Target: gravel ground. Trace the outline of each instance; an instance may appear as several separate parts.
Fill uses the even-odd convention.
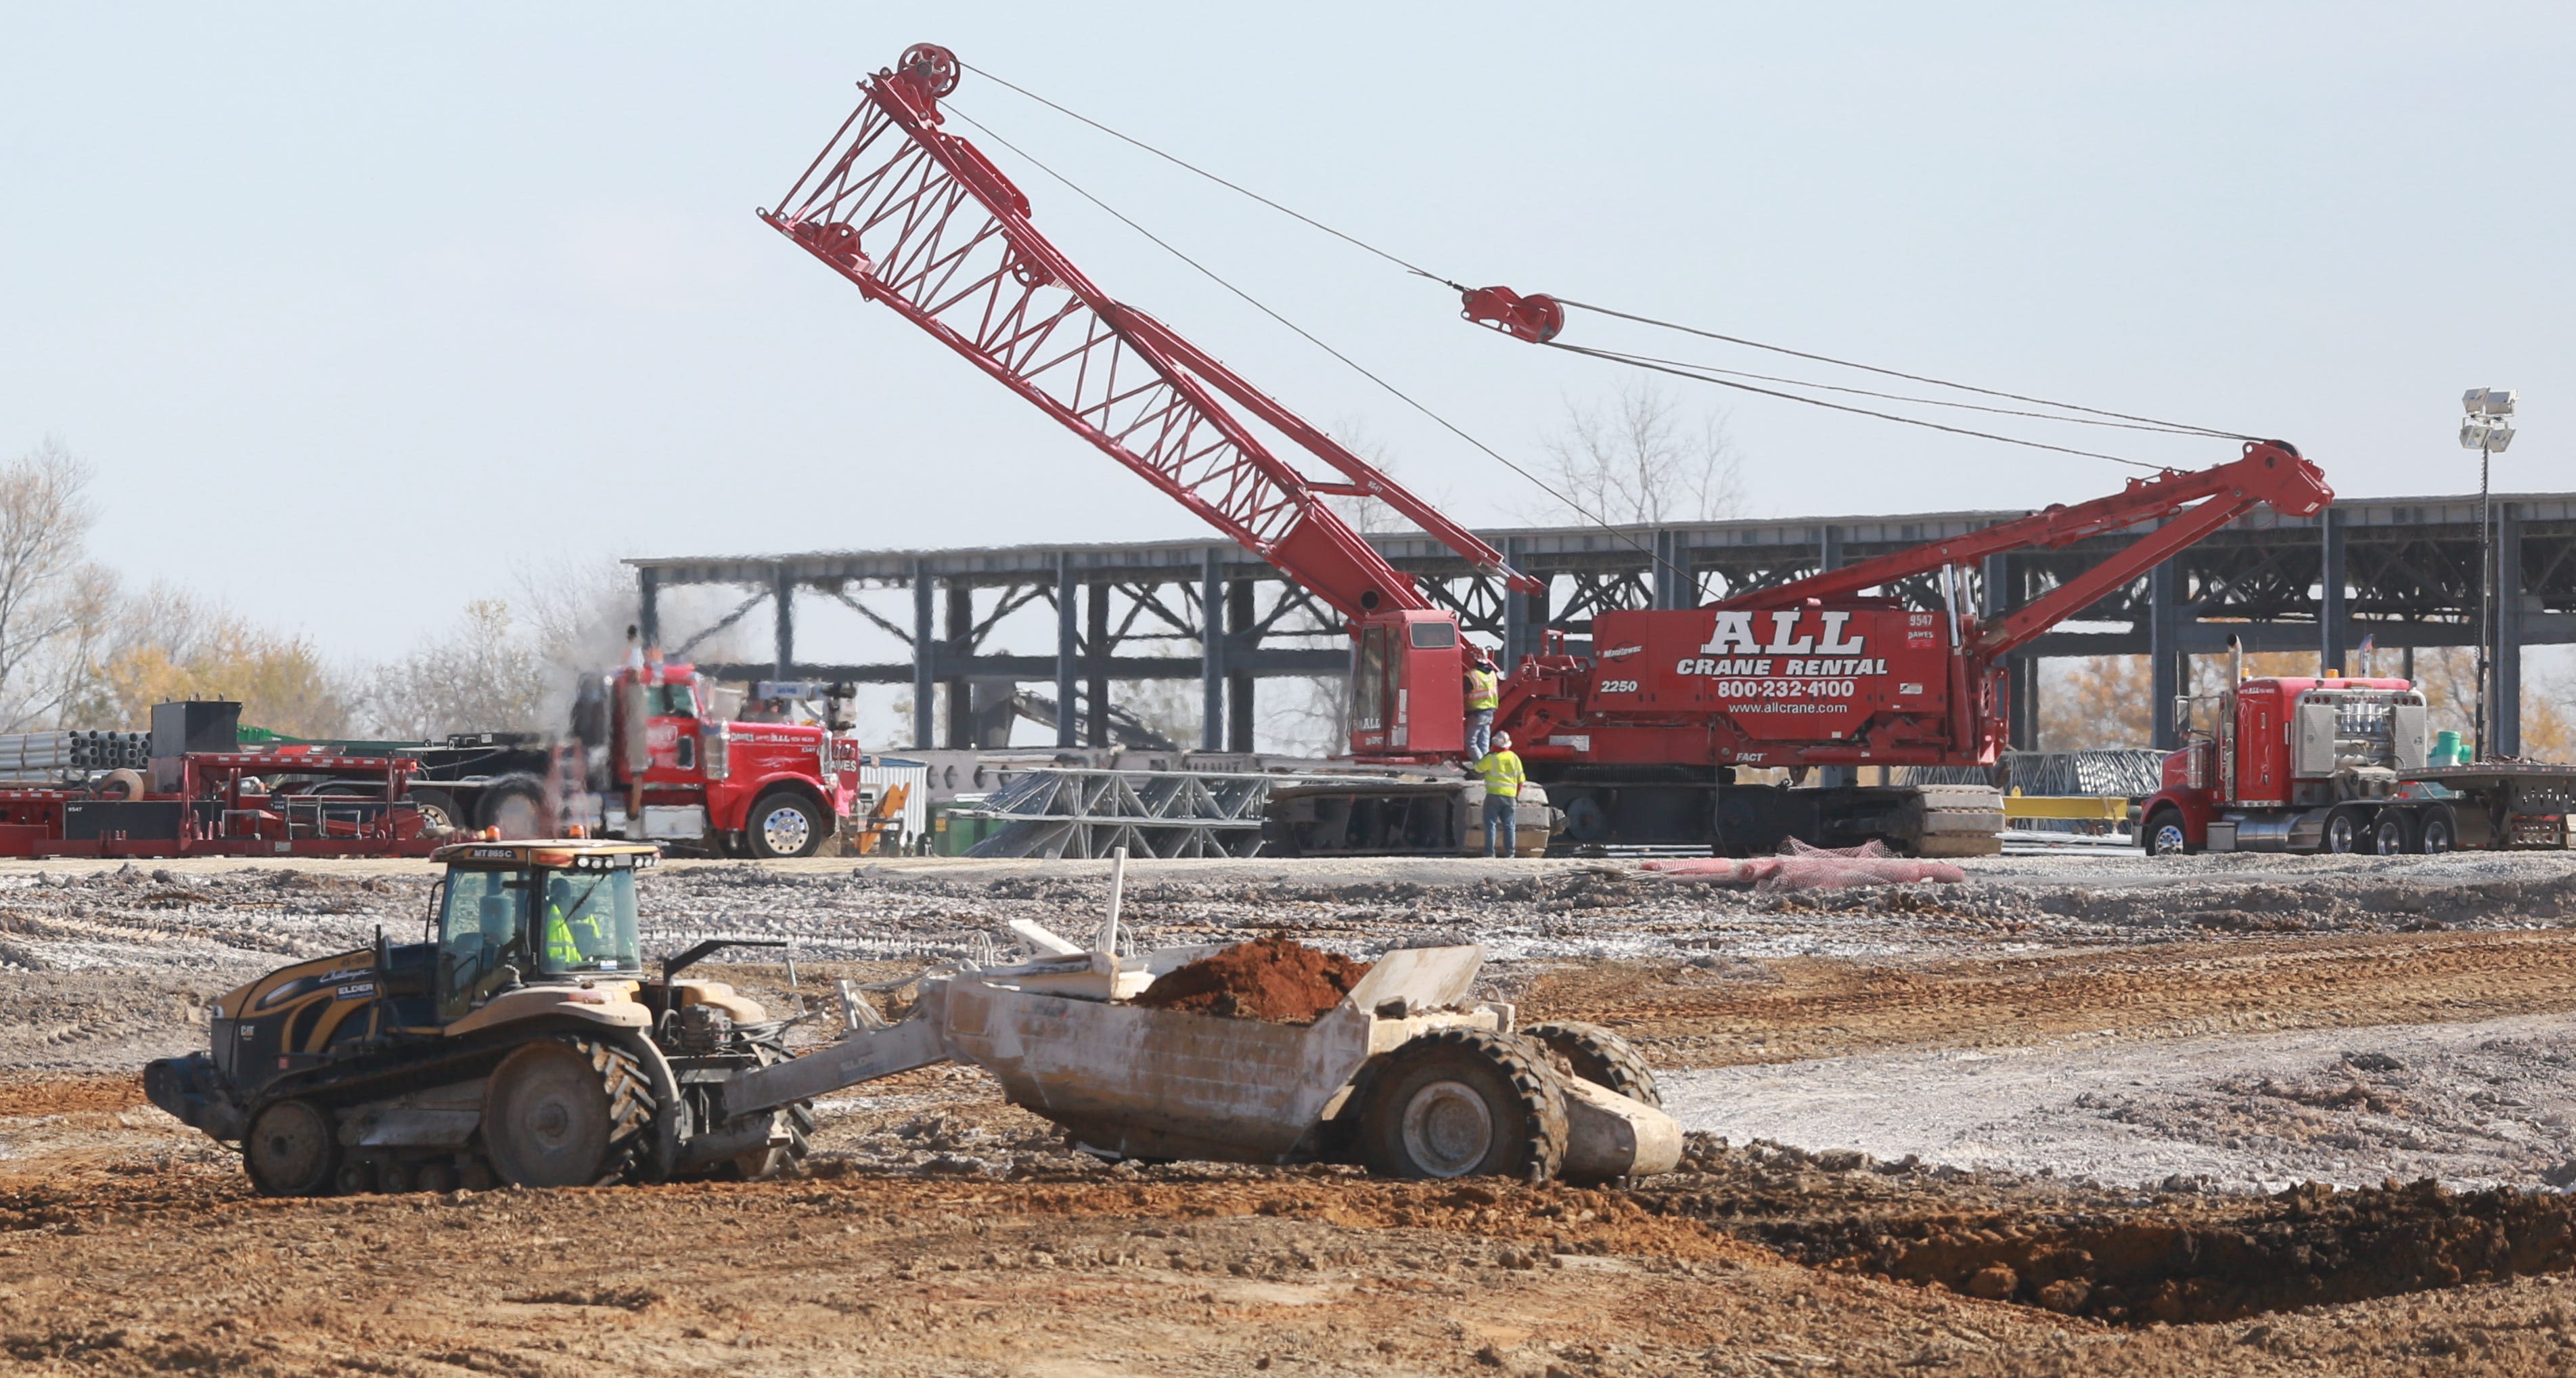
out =
[[[1690,1129],[1814,1146],[1826,1145],[1971,1169],[2096,1180],[2129,1187],[2276,1192],[2302,1180],[2357,1187],[2429,1177],[2461,1189],[2501,1186],[2554,1192],[2576,1182],[2575,1018],[2548,1016],[2143,1043],[2101,1036],[2022,1048],[1893,1054],[1674,1072],[1661,1078],[1668,1107]]]

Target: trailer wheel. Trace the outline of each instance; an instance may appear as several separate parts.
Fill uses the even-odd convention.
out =
[[[1536,1182],[1552,1177],[1561,1164],[1568,1134],[1562,1090],[1542,1064],[1540,1050],[1523,1039],[1476,1029],[1446,1028],[1428,1032],[1397,1049],[1371,1080],[1361,1128],[1365,1160],[1371,1172],[1392,1177],[1443,1179],[1474,1175],[1500,1175]]]
[[[826,834],[821,810],[809,799],[795,791],[781,789],[760,796],[746,817],[744,844],[751,856],[767,859],[811,856],[819,849]]]
[[[445,790],[425,789],[410,789],[406,796],[422,816],[425,831],[446,830],[453,831],[464,828],[466,816],[454,796]]]
[[[2157,809],[2148,819],[2142,834],[2143,849],[2149,856],[2187,855],[2199,850],[2189,843],[2183,817],[2179,810],[2169,805]]]
[[[487,785],[477,811],[478,826],[500,829],[499,836],[504,839],[538,838],[547,835],[547,813],[544,783],[532,775],[514,774],[501,776]]]
[[[2374,836],[2361,809],[2347,806],[2331,811],[2323,826],[2322,850],[2331,854],[2344,855],[2360,853],[2365,850],[2365,839]]]
[[[2405,809],[2391,808],[2382,810],[2372,831],[2372,842],[2375,853],[2382,856],[2389,856],[2413,853],[2420,849],[2409,813]]]
[[[243,1142],[244,1166],[255,1187],[264,1195],[281,1197],[329,1194],[338,1175],[338,1144],[329,1115],[308,1101],[286,1099],[266,1107],[257,1116]]]
[[[2427,855],[2447,853],[2457,846],[2457,821],[2450,808],[2445,805],[2426,810],[2422,820],[2417,850]]]
[[[1659,1109],[1662,1105],[1658,1084],[1652,1071],[1636,1048],[1623,1037],[1598,1025],[1573,1021],[1547,1021],[1523,1027],[1515,1032],[1563,1059],[1576,1077]]]

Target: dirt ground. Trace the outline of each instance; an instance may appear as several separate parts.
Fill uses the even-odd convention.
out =
[[[1146,946],[1281,931],[1368,960],[1390,944],[1458,936],[1489,943],[1491,991],[1530,1017],[1588,1018],[1636,1039],[1694,1137],[1684,1171],[1618,1188],[1380,1182],[1343,1168],[1108,1165],[1076,1153],[973,1068],[926,1068],[823,1101],[811,1176],[773,1183],[260,1200],[232,1154],[144,1104],[133,1074],[144,1059],[200,1045],[205,1001],[277,962],[418,931],[428,880],[418,867],[9,868],[0,888],[0,1363],[37,1371],[855,1373],[887,1374],[2562,1373],[2576,1370],[2576,1104],[2560,1073],[2576,1052],[2576,867],[2568,858],[2006,858],[1973,864],[1967,886],[1773,896],[1662,882],[1615,865],[1438,862],[1137,867],[1123,917]],[[671,867],[647,883],[656,952],[711,932],[795,937],[804,992],[840,975],[880,978],[984,949],[1014,916],[1086,932],[1102,906],[1096,866],[907,864]],[[792,1007],[781,972],[740,966],[723,974]]]

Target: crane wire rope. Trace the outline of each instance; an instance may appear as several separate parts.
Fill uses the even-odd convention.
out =
[[[958,65],[1063,115],[1263,205],[1417,275],[1432,279],[1461,292],[1471,290],[1409,261],[1223,177],[1072,110],[993,73],[960,59]]]
[[[1545,340],[1546,347],[1757,394],[1788,400],[1826,409],[1901,422],[1953,434],[1996,441],[2007,444],[2068,455],[2101,459],[2118,464],[2155,471],[2168,467],[2111,454],[2046,443],[1889,413],[1757,386],[1710,375],[1687,363]]]
[[[1226,278],[1091,193],[1021,147],[950,103],[945,109],[1176,258],[1478,450],[1511,470],[1586,520],[1660,564],[1671,566],[1648,546],[1595,513],[1330,344],[1289,319]]]
[[[2102,422],[1997,408],[1971,408],[2068,424],[2123,423],[2125,429],[2245,441],[2261,439],[2250,434],[2108,410],[1958,382],[1776,345],[1560,296],[1560,304],[1656,328],[1673,330],[1725,343],[1913,382],[2106,419]],[[1157,147],[1071,109],[985,69],[960,60],[960,66],[1067,117],[1424,278],[1463,292],[1470,290],[1462,284]],[[1765,391],[1769,395],[1906,424],[2153,469],[2166,467],[2099,453],[2018,440],[1868,409],[1833,406],[1815,399]],[[1875,393],[1805,380],[1762,378],[1767,381],[1822,390],[1852,392],[1927,405],[1961,407],[1967,404]],[[1578,351],[1640,367],[1653,367],[1617,351]],[[1702,382],[1719,382],[1703,373],[1660,368]],[[1712,372],[1737,373],[1733,370],[1708,369]]]

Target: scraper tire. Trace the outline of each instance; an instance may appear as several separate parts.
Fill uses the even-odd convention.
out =
[[[1516,1032],[1564,1059],[1575,1076],[1660,1110],[1662,1103],[1656,1078],[1638,1050],[1620,1035],[1596,1025],[1572,1021],[1548,1021],[1523,1027]]]
[[[1428,1031],[1394,1051],[1368,1078],[1360,1136],[1364,1161],[1373,1173],[1392,1177],[1446,1179],[1475,1175],[1499,1175],[1537,1183],[1553,1176],[1561,1165],[1569,1133],[1562,1089],[1539,1046],[1514,1036],[1464,1028]]]

